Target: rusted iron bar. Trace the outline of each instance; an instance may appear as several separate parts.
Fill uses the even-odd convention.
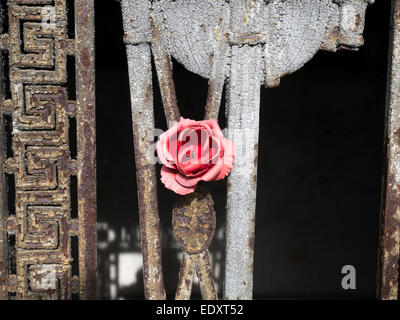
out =
[[[212,265],[208,249],[198,254],[189,254],[186,252],[183,253],[179,275],[177,289],[175,299],[178,300],[190,300],[194,274],[196,274],[199,281],[202,299],[207,300],[218,300],[218,295],[216,290],[213,276]]]
[[[380,256],[378,295],[379,298],[385,300],[393,300],[398,299],[398,278],[400,235],[400,0],[392,0],[391,39],[390,50],[389,81],[387,97],[388,109],[387,127],[385,137],[385,141],[387,141],[387,173],[385,189],[386,189],[383,208],[381,215]]]
[[[227,36],[230,24],[230,11],[228,6],[226,6],[223,15],[219,21],[216,32],[217,36],[215,48],[212,56],[212,61],[211,72],[209,82],[209,87],[205,111],[205,119],[218,119],[224,85],[229,72],[228,64],[230,52],[230,48]]]
[[[258,144],[260,99],[260,86],[262,79],[262,49],[260,45],[250,47],[246,45],[242,47],[236,46],[232,47],[231,73],[228,94],[227,116],[229,137],[234,141],[236,150],[235,165],[228,179],[226,243],[226,257],[224,291],[224,299],[238,299],[243,300],[252,299],[253,291],[253,269],[254,247],[255,216],[256,202]]]
[[[218,295],[216,290],[213,276],[211,258],[208,249],[197,254],[189,254],[186,252],[183,253],[179,275],[178,284],[175,299],[178,300],[189,300],[191,296],[191,292],[193,283],[193,278],[195,273],[199,281],[202,300],[218,300]]]
[[[159,85],[164,109],[165,116],[169,127],[174,121],[177,122],[180,118],[180,112],[178,107],[173,77],[171,56],[170,55],[164,34],[166,31],[162,22],[162,16],[155,14],[153,9],[151,12],[151,26],[152,38],[151,47],[158,78]],[[156,2],[152,5],[157,6]]]
[[[136,0],[124,0],[121,2],[123,16],[124,28],[126,35],[126,42],[130,88],[135,156],[137,176],[140,228],[143,260],[143,269],[145,293],[145,298],[161,300],[166,298],[163,278],[160,231],[157,194],[157,185],[155,165],[148,162],[147,154],[154,142],[148,139],[148,135],[154,128],[153,90],[152,81],[151,53],[148,38],[150,31],[150,1]]]
[[[5,85],[3,77],[4,71],[4,64],[2,55],[0,49],[0,117],[1,115],[0,124],[0,193],[0,300],[4,300],[7,299],[7,292],[6,288],[7,274],[7,240],[6,235],[5,220],[7,216],[6,201],[6,197],[7,191],[5,190],[6,186],[4,166],[5,158],[4,150],[5,140],[5,131],[3,117],[3,110],[2,106],[5,99]],[[3,13],[0,9],[0,36],[3,31]]]
[[[178,279],[177,289],[175,297],[175,300],[189,300],[191,296],[195,266],[196,266],[196,263],[192,256],[185,252],[183,252],[179,274]]]
[[[95,55],[94,46],[94,0],[79,0],[75,2],[75,28],[76,32],[75,43],[77,101],[76,103],[78,112],[76,113],[77,125],[77,155],[79,162],[77,177],[78,181],[78,208],[79,230],[80,235],[79,240],[80,253],[79,254],[80,296],[85,299],[95,299],[97,296],[97,234],[96,223],[97,219],[96,214],[96,159],[95,126],[95,63],[94,59]]]
[[[200,285],[201,295],[204,300],[217,300],[218,296],[216,290],[213,276],[211,258],[208,249],[197,255],[196,270]]]

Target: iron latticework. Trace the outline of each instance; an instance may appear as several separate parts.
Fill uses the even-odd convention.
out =
[[[5,87],[1,108],[3,119],[3,139],[5,146],[2,161],[2,170],[0,222],[3,239],[0,243],[2,258],[1,270],[0,297],[4,299],[51,299],[94,298],[96,294],[96,227],[95,176],[94,94],[93,0],[75,1],[75,12],[69,7],[70,14],[75,16],[75,26],[69,24],[66,0],[9,0],[4,15],[6,33],[0,34],[6,74]],[[76,79],[71,79],[67,73],[76,70]],[[76,84],[76,92],[69,86],[68,82]],[[75,34],[74,38],[68,37],[71,32]]]

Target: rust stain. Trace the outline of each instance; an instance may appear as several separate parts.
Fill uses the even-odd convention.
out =
[[[138,135],[138,123],[134,122],[133,125],[135,158],[137,173],[138,196],[140,229],[143,260],[143,272],[145,292],[145,299],[151,299],[162,300],[166,298],[162,269],[162,262],[158,206],[156,174],[154,165],[149,165],[146,159],[146,153],[148,149],[149,142],[142,141]]]

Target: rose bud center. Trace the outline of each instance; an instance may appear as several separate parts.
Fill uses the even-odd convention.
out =
[[[220,142],[212,136],[208,129],[200,128],[187,128],[178,133],[177,154],[177,162],[178,170],[186,174],[193,175],[200,174],[205,170],[206,170],[216,163],[220,154]]]

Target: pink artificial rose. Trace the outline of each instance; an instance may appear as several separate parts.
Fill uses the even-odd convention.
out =
[[[163,164],[161,171],[161,180],[166,187],[178,194],[183,195],[194,192],[199,181],[210,181],[224,179],[233,168],[234,158],[234,147],[233,142],[225,138],[216,120],[214,119],[201,121],[197,121],[181,118],[179,122],[162,134],[161,134],[156,146],[158,156]]]

